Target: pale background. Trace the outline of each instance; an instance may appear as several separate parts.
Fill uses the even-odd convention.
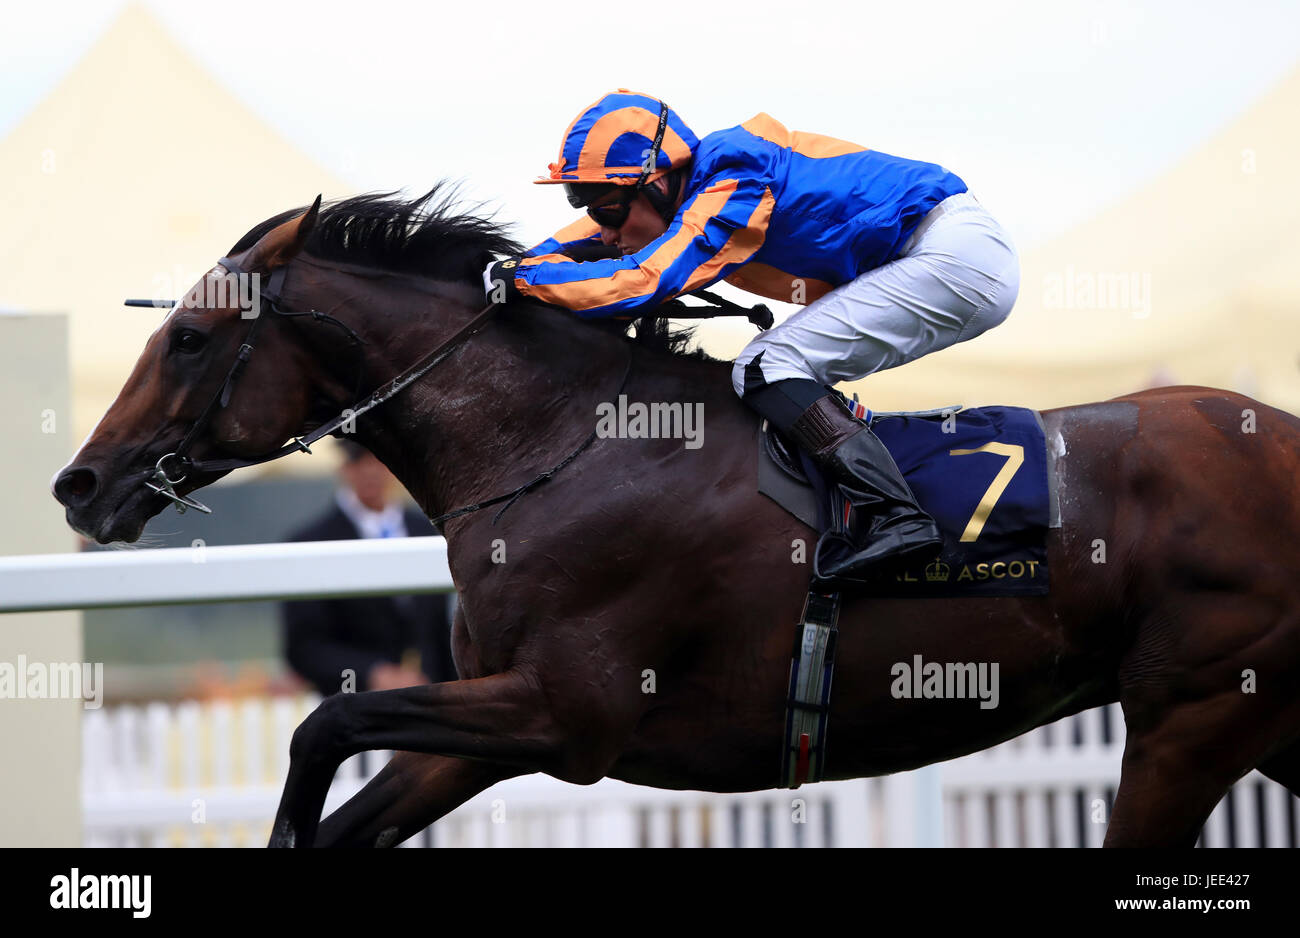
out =
[[[121,308],[122,296],[172,296],[186,287],[253,223],[293,205],[375,189],[421,191],[439,177],[461,179],[470,200],[482,200],[531,245],[574,217],[553,187],[535,187],[573,114],[603,93],[621,85],[665,97],[701,136],[766,110],[792,128],[831,134],[889,152],[943,163],[960,174],[1014,235],[1025,265],[1020,300],[1008,322],[979,340],[853,386],[870,406],[889,408],[998,402],[1044,407],[1110,396],[1153,383],[1205,383],[1240,390],[1300,411],[1300,323],[1295,265],[1300,249],[1291,221],[1300,206],[1300,4],[1075,3],[747,4],[728,14],[672,3],[571,15],[537,4],[445,5],[232,2],[215,9],[187,3],[65,3],[9,10],[0,46],[0,308],[68,313],[77,440],[110,404],[159,314]],[[753,333],[735,323],[704,329],[705,347],[725,358]],[[261,472],[320,471],[304,459],[285,460]],[[1089,296],[1089,289],[1132,285],[1133,295]]]
[[[999,402],[1047,408],[1175,381],[1229,387],[1300,413],[1300,237],[1300,4],[949,2],[569,5],[225,2],[60,2],[6,7],[0,47],[0,368],[9,385],[0,412],[0,477],[6,527],[0,554],[72,550],[76,542],[43,485],[112,401],[161,314],[121,308],[123,296],[176,297],[254,223],[294,205],[384,188],[421,192],[439,178],[463,179],[465,194],[515,223],[519,240],[533,244],[574,217],[555,189],[529,184],[555,156],[563,129],[583,106],[620,85],[666,98],[701,137],[766,110],[785,125],[952,167],[1007,226],[1023,253],[1022,294],[1009,322],[978,340],[854,385],[876,409]],[[169,608],[89,614],[83,651],[78,613],[12,617],[2,635],[0,659],[107,661],[111,699],[268,693],[278,679],[273,610],[238,604],[190,616]],[[17,766],[0,819],[0,844],[77,842],[78,705],[71,701],[8,702],[0,711],[0,731]],[[176,543],[249,537],[257,520],[287,526],[288,488],[324,504],[330,480],[257,479],[261,475],[331,472],[333,461],[298,456],[229,477],[245,486],[211,494],[220,523],[168,514],[157,520]],[[131,670],[193,663],[256,666],[247,676],[160,681]],[[738,325],[706,329],[705,347],[727,357],[752,333]],[[1123,284],[1136,293],[1098,296],[1096,288]],[[42,431],[46,412],[57,417],[57,433]],[[280,514],[258,509],[273,497]]]

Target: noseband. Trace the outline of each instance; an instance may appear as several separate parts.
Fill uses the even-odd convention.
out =
[[[259,289],[260,304],[225,380],[175,450],[159,458],[152,474],[143,482],[146,487],[172,501],[180,514],[190,507],[211,514],[211,509],[191,497],[176,492],[174,487],[196,472],[223,472],[268,462],[296,452],[311,453],[310,444],[335,432],[346,423],[393,397],[445,359],[455,348],[485,325],[498,304],[489,304],[464,326],[426,356],[364,400],[358,399],[363,366],[359,349],[365,342],[351,328],[328,314],[313,310],[292,312],[281,307],[282,290],[288,267],[284,265],[271,272],[266,289]],[[303,437],[298,437],[271,453],[251,459],[194,460],[187,454],[194,443],[207,428],[218,411],[228,405],[235,385],[251,360],[263,306],[282,317],[310,316],[315,321],[329,324],[346,332],[350,346],[358,352],[358,371],[353,396],[357,403]],[[241,277],[250,273],[229,258],[223,257],[217,262],[230,273]],[[158,305],[153,301],[128,301],[126,305]]]

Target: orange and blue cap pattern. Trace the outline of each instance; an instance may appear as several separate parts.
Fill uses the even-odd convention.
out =
[[[594,183],[635,184],[642,174],[656,136],[662,105],[660,100],[651,96],[620,89],[603,97],[582,111],[565,132],[558,161],[549,165],[550,175],[534,181],[539,184]],[[653,179],[689,162],[700,141],[675,112],[669,107],[663,140],[648,178]]]

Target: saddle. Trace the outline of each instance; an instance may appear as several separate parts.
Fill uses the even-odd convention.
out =
[[[854,401],[844,400],[886,445],[921,507],[935,518],[945,542],[936,560],[874,579],[859,591],[882,596],[974,596],[1043,595],[1049,590],[1045,532],[1060,523],[1055,479],[1039,412],[1017,407],[962,408],[957,406],[920,411],[873,412]],[[857,520],[846,500],[798,446],[764,422],[759,435],[758,490],[821,535],[829,531],[852,533]]]

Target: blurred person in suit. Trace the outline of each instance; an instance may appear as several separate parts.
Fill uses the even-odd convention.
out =
[[[284,655],[291,668],[326,696],[345,689],[361,692],[457,680],[450,647],[451,620],[455,598],[444,594],[288,601],[281,604]],[[292,542],[384,537],[433,536],[437,531],[416,507],[404,507],[398,495],[401,486],[386,467],[365,448],[351,441],[341,442],[345,460],[340,468],[341,486],[336,490],[333,504],[324,514],[289,537]]]

